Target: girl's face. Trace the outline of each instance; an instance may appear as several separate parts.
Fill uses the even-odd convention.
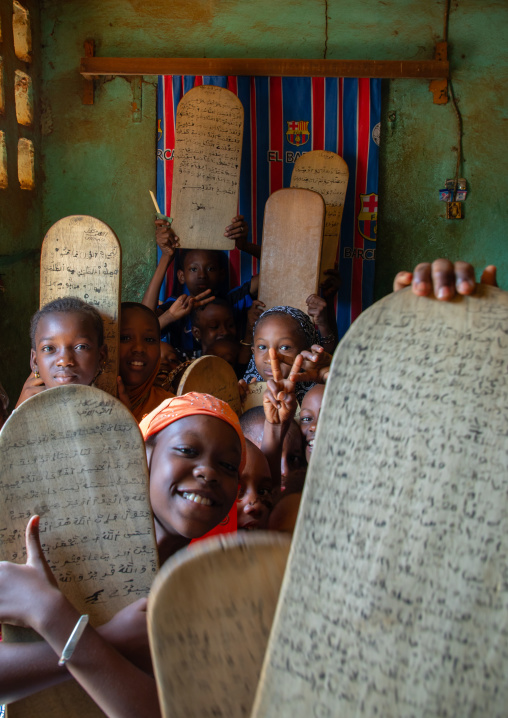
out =
[[[305,443],[305,454],[308,463],[313,450],[315,434],[324,392],[324,385],[318,384],[307,392],[302,402],[300,417],[300,427]]]
[[[287,378],[294,360],[299,353],[307,348],[298,324],[291,316],[276,314],[269,316],[257,325],[254,337],[253,351],[256,367],[264,382],[272,377],[269,349],[274,348],[280,363],[280,367],[283,377]]]
[[[160,432],[149,458],[150,480],[150,499],[155,518],[157,539],[159,544],[170,536],[182,536],[190,539],[202,536],[220,523],[227,515],[234,503],[237,495],[241,457],[241,447],[240,440],[235,430],[223,420],[208,415],[194,415],[175,421]]]
[[[159,330],[157,324],[157,320],[141,309],[131,308],[122,310],[119,351],[119,373],[126,386],[139,386],[149,379],[156,367],[160,356],[160,349]]]
[[[47,388],[70,384],[91,385],[98,373],[102,362],[106,359],[107,351],[105,345],[99,347],[97,334],[93,321],[88,315],[77,312],[54,312],[40,318],[35,335],[35,348],[31,352],[31,368],[34,373],[38,372]]]

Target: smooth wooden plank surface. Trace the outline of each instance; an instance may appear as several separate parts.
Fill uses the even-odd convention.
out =
[[[227,89],[203,84],[187,92],[181,100],[177,109],[171,212],[173,219],[173,229],[180,239],[180,246],[184,248],[223,249],[232,250],[235,246],[234,241],[224,236],[225,229],[237,213],[243,130],[243,107],[239,99]]]
[[[325,212],[325,203],[319,194],[310,190],[290,188],[277,191],[270,196],[265,206],[259,287],[259,299],[265,303],[267,309],[279,305],[287,305],[307,311],[306,299],[309,295],[318,292],[320,260]]]
[[[177,392],[178,396],[190,392],[207,393],[228,403],[237,415],[241,415],[241,404],[237,378],[232,366],[221,357],[206,355],[195,360],[185,371],[180,381]]]
[[[398,61],[376,60],[270,59],[260,58],[129,58],[81,57],[80,72],[85,77],[96,77],[104,75],[207,75],[286,76],[337,77],[371,77],[392,79],[407,78],[436,79],[449,77],[449,65],[448,61],[426,60],[402,60]]]
[[[93,217],[84,215],[73,215],[59,220],[48,231],[42,244],[40,279],[40,306],[60,297],[77,297],[94,306],[99,312],[103,320],[105,341],[108,348],[108,359],[105,365],[105,369],[95,382],[97,387],[115,396],[117,392],[120,290],[121,286],[121,249],[119,241],[112,229],[105,223]]]
[[[155,582],[149,599],[148,622],[151,647],[163,716],[167,718],[240,718],[249,716],[289,550],[289,538],[276,533],[242,532],[235,535],[223,535],[199,542],[180,552],[165,563]]]
[[[106,622],[120,609],[148,593],[157,568],[157,553],[148,493],[148,474],[144,445],[137,423],[129,411],[116,399],[98,389],[82,386],[66,386],[47,390],[25,401],[10,417],[0,433],[0,559],[21,563],[25,561],[25,528],[30,516],[36,513],[40,515],[41,544],[61,590],[81,613],[89,613],[91,624],[96,626]],[[40,716],[56,718],[104,715],[76,684],[69,682],[9,706],[8,718]],[[33,640],[36,635],[26,629],[3,625],[2,630],[4,641]]]
[[[325,203],[325,221],[321,254],[320,283],[326,279],[325,270],[334,268],[338,257],[340,230],[349,175],[348,165],[338,154],[322,150],[315,150],[302,155],[296,160],[291,177],[291,187],[307,189],[318,192],[322,197]]]
[[[306,716],[344,717],[505,716],[508,703],[508,656],[506,632],[508,621],[508,584],[505,579],[508,555],[508,426],[506,408],[508,404],[508,293],[482,286],[475,296],[456,299],[451,304],[414,296],[409,289],[383,299],[356,320],[336,352],[326,390],[297,524],[253,716],[259,718]]]

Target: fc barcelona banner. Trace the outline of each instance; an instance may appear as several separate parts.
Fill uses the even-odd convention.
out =
[[[303,153],[313,150],[324,150],[336,152],[346,161],[349,171],[349,181],[342,220],[340,247],[337,262],[341,278],[341,286],[337,300],[337,321],[340,337],[344,334],[352,321],[372,302],[377,229],[378,195],[378,163],[381,80],[375,79],[265,77],[159,76],[158,93],[157,196],[161,211],[171,217],[171,199],[176,110],[181,97],[196,85],[206,84],[224,87],[237,94],[244,107],[244,131],[240,182],[239,211],[249,224],[252,242],[261,244],[264,207],[269,196],[277,190],[290,186],[294,163]],[[230,254],[230,289],[244,282],[258,271],[257,260],[235,249]],[[168,276],[165,297],[171,293],[172,278]]]

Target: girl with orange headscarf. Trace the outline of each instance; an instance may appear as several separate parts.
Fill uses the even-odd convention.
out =
[[[99,630],[87,625],[67,666],[70,672],[58,667],[55,653],[60,654],[80,614],[60,591],[42,551],[37,516],[30,520],[27,531],[28,562],[25,566],[4,562],[0,577],[3,589],[0,609],[3,618],[10,622],[35,628],[45,640],[36,644],[18,644],[4,665],[16,681],[4,681],[10,700],[18,699],[73,676],[84,688],[105,714],[153,718],[160,715],[155,682],[152,672],[146,627],[146,599],[140,599],[124,609]],[[146,441],[150,478],[150,498],[154,515],[157,542],[161,564],[180,548],[210,531],[226,517],[231,508],[235,511],[239,476],[246,462],[245,441],[236,415],[225,402],[205,394],[190,393],[184,396],[167,399],[143,420],[140,427]]]
[[[150,499],[154,516],[157,541],[161,563],[170,555],[193,540],[216,533],[236,531],[236,499],[240,474],[245,466],[246,457],[245,442],[238,418],[228,404],[210,395],[191,393],[166,400],[142,421],[140,427],[146,442],[150,481]]]

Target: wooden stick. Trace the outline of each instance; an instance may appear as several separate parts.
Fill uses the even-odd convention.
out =
[[[152,191],[150,189],[149,192],[156,210],[158,212],[156,213],[162,214],[155,197]]]

